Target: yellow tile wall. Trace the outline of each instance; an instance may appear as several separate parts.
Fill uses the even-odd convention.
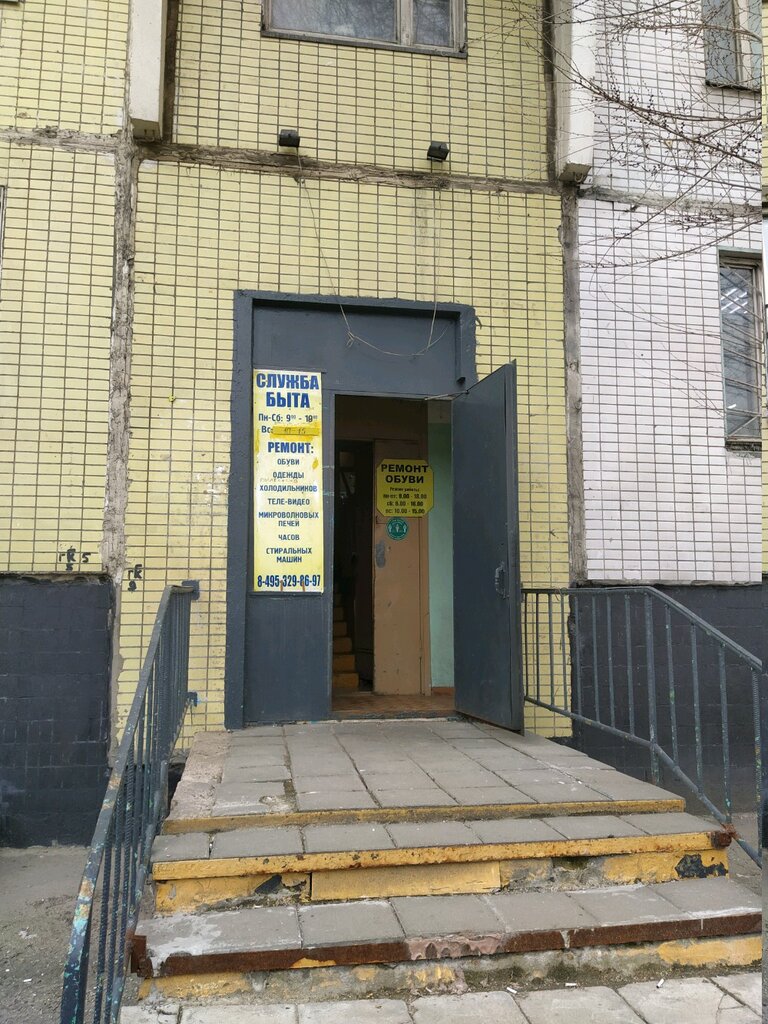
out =
[[[444,57],[390,50],[260,37],[261,5],[257,0],[182,0],[179,30],[174,140],[210,146],[230,146],[275,151],[278,128],[299,129],[304,156],[341,163],[359,163],[426,171],[433,167],[425,156],[431,138],[451,143],[450,163],[433,168],[438,176],[446,171],[542,181],[547,177],[546,150],[547,103],[539,23],[541,4],[535,0],[469,0],[467,7],[468,58]]]
[[[567,585],[568,573],[561,252],[558,240],[560,200],[553,196],[459,191],[420,192],[394,187],[311,181],[301,184],[289,177],[146,162],[141,168],[137,217],[135,327],[133,351],[128,562],[145,564],[145,581],[137,592],[123,592],[122,647],[126,661],[119,706],[127,706],[164,582],[199,577],[204,597],[193,607],[192,686],[207,696],[193,717],[194,727],[221,727],[223,716],[227,488],[234,290],[241,288],[471,303],[477,311],[478,370],[484,375],[510,359],[518,359],[519,391],[521,548],[524,585]]]
[[[59,553],[73,546],[77,553],[76,568],[100,569],[106,448],[113,239],[114,179],[111,156],[9,146],[0,142],[0,185],[6,188],[5,232],[0,281],[0,447],[4,453],[0,470],[0,570],[49,572],[64,569]],[[91,553],[86,564],[81,553]]]
[[[129,0],[24,0],[19,3],[0,3],[0,128],[32,129],[41,126],[86,132],[112,134],[120,128],[123,118],[127,31]]]

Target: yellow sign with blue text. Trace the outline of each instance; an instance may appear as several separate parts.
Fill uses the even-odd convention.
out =
[[[403,459],[388,459],[378,465],[376,473],[376,509],[383,516],[420,517],[425,515],[432,509],[434,501],[434,485],[432,469],[425,460]]]
[[[257,592],[278,593],[322,592],[324,588],[322,418],[321,373],[308,371],[253,370],[253,427],[254,449],[253,493],[254,563],[253,590]]]

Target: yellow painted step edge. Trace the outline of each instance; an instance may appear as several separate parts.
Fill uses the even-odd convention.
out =
[[[161,831],[166,834],[181,834],[191,832],[219,832],[242,828],[321,824],[373,821],[386,824],[402,821],[417,822],[452,820],[493,820],[505,817],[540,817],[603,814],[619,816],[628,814],[678,812],[685,812],[685,800],[672,797],[649,800],[621,800],[483,805],[407,807],[321,810],[268,813],[177,818],[168,816]]]
[[[152,875],[157,880],[235,876],[251,874],[275,874],[423,864],[482,862],[486,861],[570,857],[587,857],[656,852],[694,852],[717,847],[710,833],[697,832],[654,836],[612,837],[581,840],[553,840],[544,842],[425,847],[363,851],[349,851],[253,857],[222,858],[202,860],[159,861],[152,864]]]

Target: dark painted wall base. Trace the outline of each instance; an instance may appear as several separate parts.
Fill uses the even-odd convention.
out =
[[[765,662],[768,602],[768,583],[747,586],[672,586],[659,588]],[[751,811],[756,809],[755,732],[749,674],[735,669],[730,672],[727,692],[729,757],[734,810]],[[723,765],[720,692],[717,657],[704,647],[700,650],[699,671],[701,690],[704,789],[721,806],[723,786]],[[574,740],[579,749],[635,777],[651,781],[649,757],[645,750],[602,731],[574,723]],[[692,778],[697,770],[692,720],[689,644],[686,633],[673,634],[673,669],[678,687],[676,710],[680,740],[680,757],[683,768]],[[665,691],[668,677],[667,649],[663,644],[664,638],[656,619],[655,663],[656,667],[660,742],[669,750],[670,703]],[[593,658],[589,623],[585,620],[578,646],[585,678],[590,679]],[[702,808],[688,789],[664,772],[661,785],[685,797],[692,812]],[[635,693],[635,702],[640,722],[647,719],[647,690],[640,675]],[[625,643],[623,623],[619,617],[612,628],[615,652],[622,652]],[[622,703],[621,665],[617,669],[617,699],[619,720],[626,719],[626,699]],[[641,636],[640,621],[635,636]]]
[[[108,778],[110,633],[113,603],[111,581],[101,576],[62,576],[56,577],[0,576],[0,845],[13,846],[58,843],[88,843],[91,837]]]

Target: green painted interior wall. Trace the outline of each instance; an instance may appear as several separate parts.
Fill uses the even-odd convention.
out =
[[[440,422],[433,421],[432,405],[430,405],[430,420],[428,428],[429,461],[434,473],[434,506],[428,517],[429,537],[429,595],[431,670],[431,682],[434,687],[454,686],[452,524],[451,439],[451,422],[441,422],[448,417],[439,406],[435,409],[434,418],[440,417]]]

